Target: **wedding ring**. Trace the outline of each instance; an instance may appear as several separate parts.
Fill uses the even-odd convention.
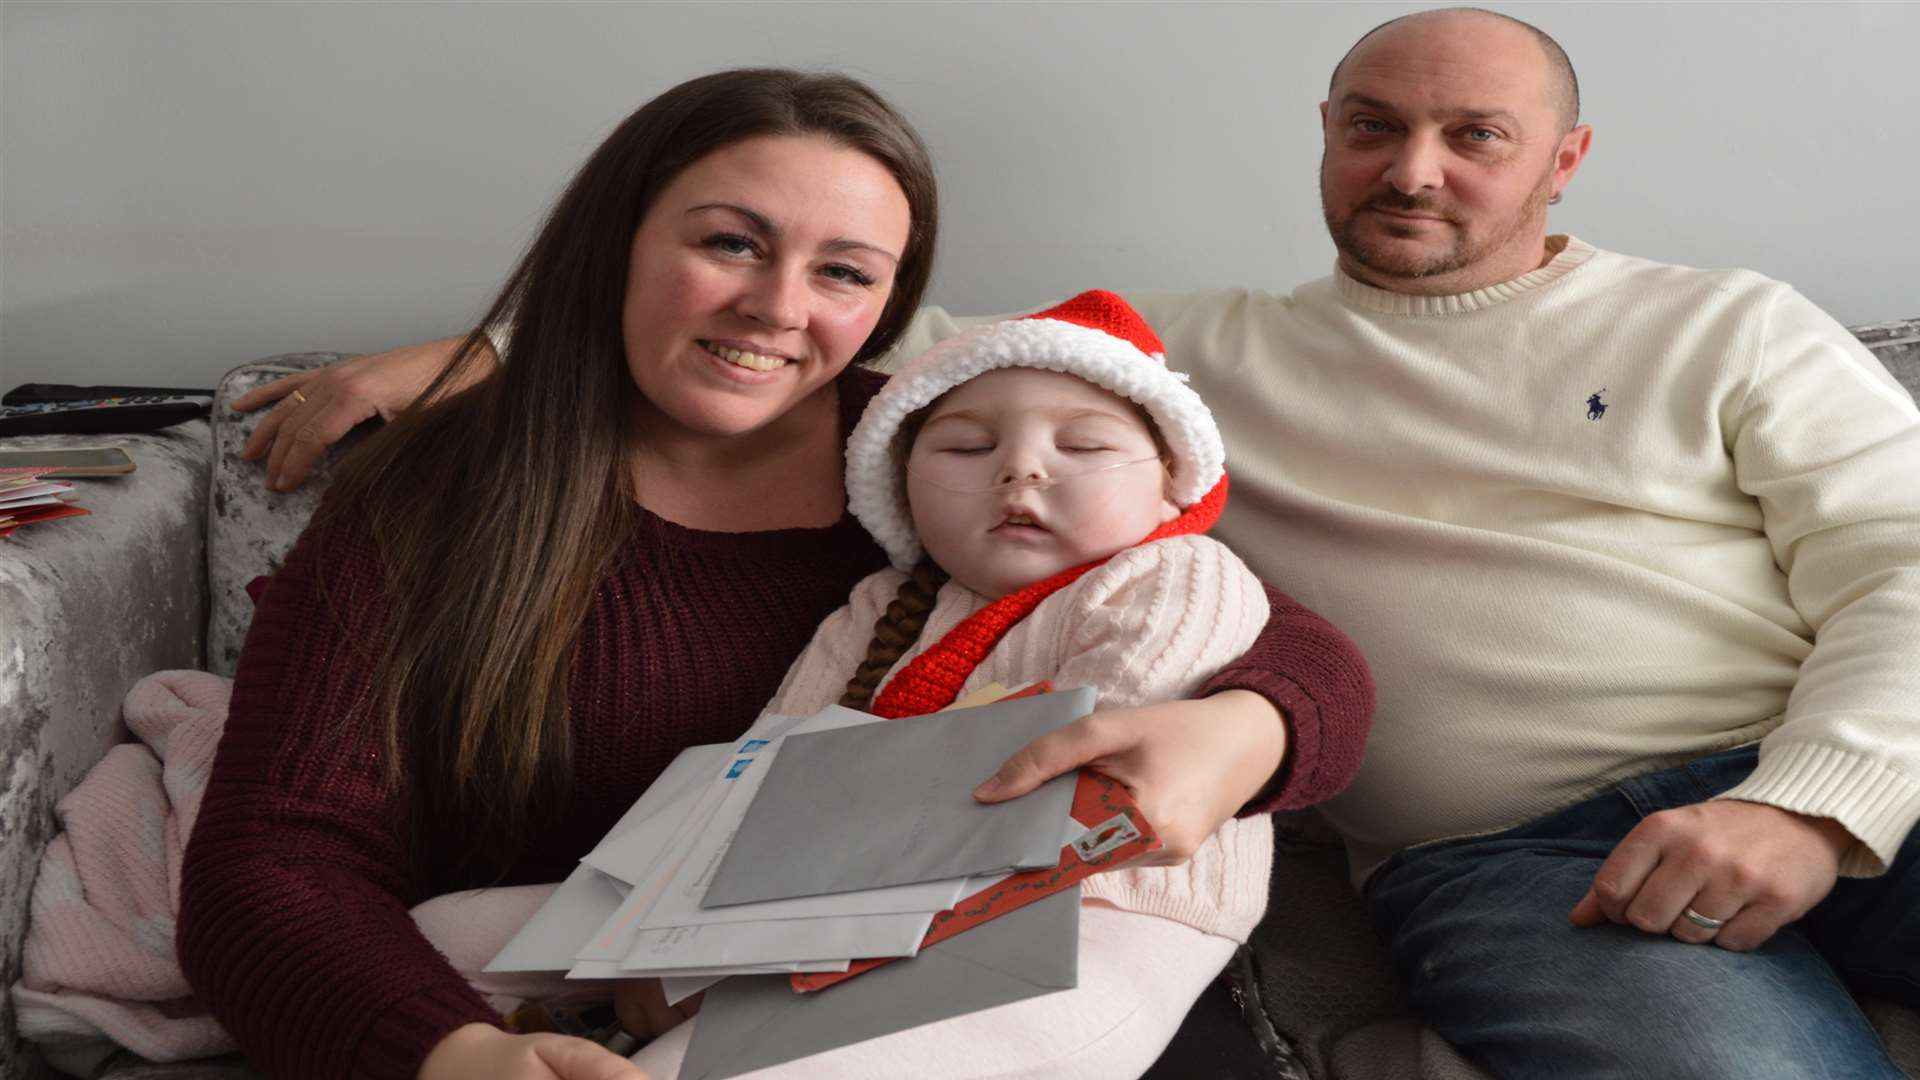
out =
[[[1704,930],[1717,931],[1726,925],[1727,920],[1714,918],[1701,914],[1689,906],[1683,910],[1682,914],[1684,918],[1694,925]]]
[[[297,388],[290,392],[289,397],[298,405],[304,405],[307,400],[306,396]]]

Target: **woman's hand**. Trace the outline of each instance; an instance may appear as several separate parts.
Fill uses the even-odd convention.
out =
[[[1228,690],[1203,699],[1098,711],[1035,740],[1012,757],[973,794],[982,802],[998,802],[1024,795],[1047,780],[1082,766],[1107,775],[1126,786],[1162,839],[1163,848],[1132,865],[1176,865],[1189,859],[1199,846],[1259,792],[1280,767],[1287,749],[1286,727],[1276,707],[1252,691]]]
[[[259,423],[240,453],[243,460],[252,461],[267,455],[267,487],[289,492],[303,483],[326,449],[358,424],[377,415],[387,420],[411,404],[449,363],[464,339],[461,335],[361,356],[321,368],[285,376],[253,389],[233,402],[234,410],[245,413],[276,402],[280,404]],[[492,370],[489,362],[469,366],[469,384]],[[491,361],[494,355],[490,345],[482,345],[480,361]]]
[[[646,1074],[625,1059],[588,1040],[548,1033],[512,1034],[488,1024],[474,1023],[462,1026],[445,1037],[428,1055],[417,1074],[418,1080],[646,1080]]]
[[[644,1042],[657,1037],[695,1015],[703,1000],[704,994],[694,994],[675,1005],[667,1005],[661,980],[654,978],[620,980],[614,986],[614,1005],[616,1018],[627,1033]]]

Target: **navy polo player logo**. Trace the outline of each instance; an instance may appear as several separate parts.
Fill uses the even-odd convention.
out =
[[[1602,419],[1609,406],[1601,400],[1601,394],[1607,391],[1605,387],[1588,397],[1586,402],[1587,406],[1586,418],[1593,422]]]

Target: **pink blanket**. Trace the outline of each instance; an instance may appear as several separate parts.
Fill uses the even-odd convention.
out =
[[[46,848],[32,894],[21,981],[12,988],[20,1031],[63,1067],[98,1060],[118,1045],[156,1062],[232,1053],[236,1044],[192,997],[174,950],[181,866],[226,719],[231,683],[224,678],[198,671],[168,671],[149,676],[130,690],[123,707],[125,723],[139,741],[115,746],[56,807],[63,830]],[[523,1000],[567,992],[557,975],[483,976],[478,971],[547,897],[552,885],[458,893],[422,903],[412,913],[425,934],[498,1010],[509,1011]]]

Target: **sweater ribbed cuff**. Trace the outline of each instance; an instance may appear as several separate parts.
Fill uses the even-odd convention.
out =
[[[1279,769],[1260,792],[1236,813],[1236,817],[1272,814],[1278,810],[1306,808],[1332,793],[1306,789],[1303,779],[1316,775],[1319,753],[1318,705],[1297,684],[1286,678],[1261,670],[1251,668],[1226,670],[1210,679],[1194,696],[1200,699],[1235,688],[1259,694],[1281,711],[1281,722],[1287,729],[1286,749]]]
[[[367,1030],[356,1061],[355,1075],[403,1080],[416,1077],[425,1058],[449,1034],[468,1023],[480,1022],[501,1026],[500,1018],[483,1004],[470,987],[433,987],[379,1009],[377,1017]]]
[[[1814,742],[1792,742],[1763,746],[1759,765],[1745,781],[1717,797],[1763,803],[1804,815],[1835,819],[1860,842],[1842,855],[1840,873],[1844,877],[1873,877],[1884,873],[1920,817],[1920,782],[1854,751]]]

